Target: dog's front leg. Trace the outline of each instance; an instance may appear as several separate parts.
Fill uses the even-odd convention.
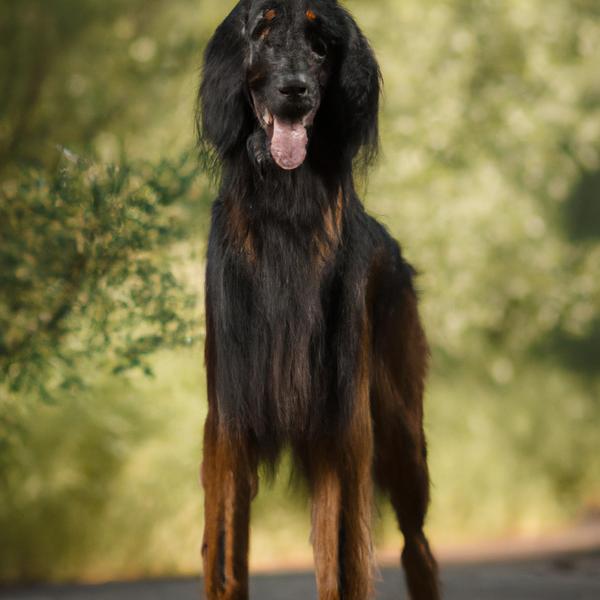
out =
[[[337,469],[331,467],[315,470],[311,475],[313,488],[312,493],[312,537],[318,594],[320,600],[341,600],[339,588],[340,581],[339,556],[341,504],[342,500],[340,475]]]
[[[314,446],[308,452],[308,468],[313,504],[313,521],[312,536],[319,600],[367,600],[373,596],[373,551],[371,537],[373,439],[366,371],[359,374],[354,414],[346,430],[337,441],[329,441],[325,447]]]
[[[256,465],[247,446],[238,440],[234,441],[219,427],[213,414],[209,414],[205,426],[204,449],[202,476],[205,495],[205,523],[203,549],[205,592],[207,600],[246,600],[248,596],[248,559],[250,502],[256,486]]]
[[[353,448],[347,446],[342,450],[350,459],[324,468],[320,467],[311,473],[312,499],[312,538],[319,600],[366,600],[372,597],[373,591],[372,569],[373,561],[371,534],[372,495],[370,437],[368,429],[359,439],[352,438]]]
[[[372,467],[373,461],[373,439],[371,418],[369,406],[368,386],[366,376],[358,385],[358,395],[355,410],[343,448],[344,464],[342,479],[342,517],[340,531],[340,558],[342,598],[346,600],[367,600],[374,596],[373,579],[374,555],[371,535],[373,496]]]

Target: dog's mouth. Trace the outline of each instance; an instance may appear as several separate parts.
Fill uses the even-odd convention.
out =
[[[295,120],[279,117],[270,111],[266,106],[261,106],[254,98],[255,111],[260,124],[266,133],[270,153],[275,163],[284,170],[293,170],[302,165],[306,158],[309,135],[317,109],[313,109],[303,117]]]

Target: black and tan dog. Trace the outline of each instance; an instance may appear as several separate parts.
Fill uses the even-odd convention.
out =
[[[249,515],[260,463],[275,464],[282,447],[290,447],[298,468],[308,482],[313,504],[313,543],[320,600],[364,600],[373,596],[371,518],[374,483],[389,495],[406,542],[402,558],[412,599],[431,600],[439,597],[436,566],[422,530],[430,494],[422,420],[422,399],[428,352],[417,309],[412,270],[383,226],[367,215],[353,185],[353,167],[366,165],[376,153],[380,73],[373,53],[351,16],[333,0],[242,0],[217,29],[206,50],[198,113],[200,138],[213,146],[222,166],[220,192],[213,208],[206,277],[206,358],[209,406],[204,443],[205,531],[203,549],[206,594],[209,599],[247,599]]]

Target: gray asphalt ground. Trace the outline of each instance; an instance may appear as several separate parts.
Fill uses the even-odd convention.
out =
[[[441,574],[445,600],[600,600],[600,547],[594,550],[578,553],[562,553],[509,561],[472,561],[443,565]],[[86,586],[50,586],[0,590],[0,597],[4,600],[178,600],[197,600],[202,597],[202,582],[198,579],[120,583]],[[271,575],[258,575],[251,578],[251,600],[309,600],[317,597],[313,575],[309,572],[296,573],[279,573]],[[384,568],[377,586],[377,600],[398,600],[407,598],[402,575],[400,569]]]

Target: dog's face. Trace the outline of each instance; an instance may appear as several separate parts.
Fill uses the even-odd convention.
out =
[[[377,115],[379,88],[379,71],[371,49],[351,17],[333,0],[242,0],[216,31],[206,50],[204,72],[200,94],[201,114],[201,134],[213,143],[222,159],[246,146],[257,164],[270,159],[281,169],[292,170],[301,166],[306,159],[314,129],[322,123],[321,143],[344,158],[352,159],[362,145],[375,145],[377,137]]]
[[[329,71],[328,48],[322,14],[318,15],[316,7],[310,8],[304,0],[292,0],[285,2],[270,2],[252,2],[248,15],[246,34],[248,39],[247,82],[256,118],[266,134],[272,158],[279,167],[286,170],[294,169],[301,165],[306,156],[308,137],[328,79]]]

